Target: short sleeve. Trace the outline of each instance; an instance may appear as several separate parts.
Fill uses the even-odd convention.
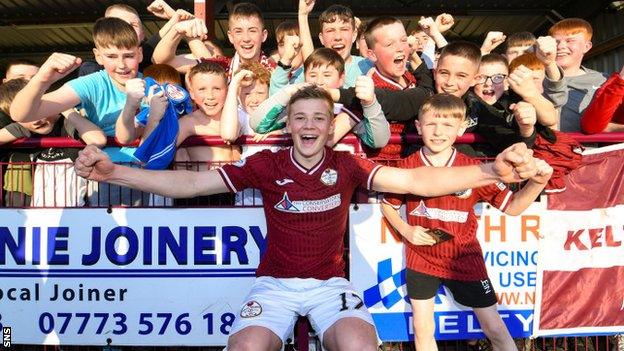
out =
[[[5,128],[11,135],[17,138],[26,138],[31,137],[32,133],[27,129],[19,124],[15,122],[8,125]]]
[[[371,161],[358,156],[352,155],[348,153],[344,153],[345,157],[347,157],[351,161],[345,164],[350,168],[346,170],[351,174],[356,185],[366,189],[371,190],[374,178],[378,171],[382,166]]]
[[[476,189],[478,195],[480,199],[489,203],[493,206],[504,212],[511,201],[513,197],[513,193],[505,184],[501,183],[497,183],[482,187]]]
[[[71,87],[79,98],[82,104],[93,100],[93,94],[96,88],[95,80],[100,76],[99,72],[95,72],[84,76],[82,76],[68,82],[68,86]]]
[[[274,168],[270,166],[272,152],[268,150],[264,150],[260,152],[232,164],[225,165],[217,169],[223,179],[230,192],[235,192],[240,191],[246,188],[256,188],[261,189],[263,184],[264,184],[263,179],[267,178],[268,172]]]

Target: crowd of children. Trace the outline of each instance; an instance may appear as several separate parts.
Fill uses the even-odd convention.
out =
[[[284,22],[276,28],[275,53],[261,51],[268,35],[261,10],[252,3],[237,3],[229,13],[227,36],[234,49],[233,57],[225,57],[220,48],[207,38],[206,23],[183,10],[174,10],[162,0],[155,0],[147,9],[168,22],[147,41],[137,11],[126,4],[112,5],[93,26],[94,61],[64,53],[54,53],[40,66],[24,59],[9,64],[0,91],[0,144],[8,143],[22,137],[69,136],[101,149],[113,162],[130,164],[138,168],[171,168],[174,161],[194,165],[193,170],[204,171],[248,157],[264,149],[278,150],[276,146],[237,145],[236,140],[245,135],[258,142],[271,135],[292,134],[296,122],[299,147],[305,148],[323,139],[326,147],[334,147],[350,131],[360,139],[368,157],[402,168],[463,166],[479,163],[471,157],[493,157],[517,143],[525,143],[539,159],[536,172],[516,194],[500,183],[439,197],[385,195],[383,213],[405,239],[408,265],[407,286],[414,314],[417,349],[433,350],[433,295],[441,282],[449,286],[460,303],[473,307],[485,332],[498,350],[514,347],[495,308],[495,300],[483,264],[476,236],[476,222],[472,207],[476,201],[488,201],[506,213],[519,214],[543,191],[565,191],[564,175],[580,164],[580,145],[562,132],[594,133],[624,130],[624,70],[609,76],[582,66],[583,56],[592,48],[592,28],[585,19],[563,19],[551,27],[547,36],[537,37],[527,32],[514,33],[488,32],[481,46],[467,41],[447,41],[444,35],[455,23],[450,14],[419,19],[419,29],[408,34],[400,19],[384,16],[361,22],[346,5],[333,5],[320,10],[318,39],[323,47],[315,49],[308,20],[316,1],[299,0],[298,22]],[[97,206],[167,204],[171,202],[131,188],[77,177],[71,163],[78,157],[75,149],[1,150],[4,161],[2,203],[11,206]],[[292,116],[293,96],[319,88],[334,101],[327,141],[311,128],[325,117]],[[190,136],[218,136],[226,143],[222,146],[182,145]],[[257,191],[239,189],[235,203],[261,202]],[[422,144],[388,143],[392,133],[404,138],[417,132],[422,138]],[[480,143],[454,145],[456,138],[467,131],[481,136]],[[433,229],[449,233],[453,239],[437,243],[429,233]],[[49,89],[79,68],[79,76],[54,90]],[[400,218],[396,210],[401,203],[407,203],[407,222]],[[114,138],[125,147],[107,147],[107,138]],[[178,53],[177,47],[184,40],[191,53]],[[310,99],[325,99],[315,91]],[[56,177],[64,180],[60,183],[47,181]],[[360,55],[352,55],[354,42]]]

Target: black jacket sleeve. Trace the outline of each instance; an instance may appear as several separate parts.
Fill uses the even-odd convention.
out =
[[[388,121],[396,121],[400,122],[409,121],[417,118],[418,112],[425,99],[431,95],[431,90],[420,87],[398,91],[376,88],[375,90],[376,96]],[[361,110],[360,102],[355,95],[355,88],[349,88],[347,89],[340,89],[340,98],[338,102],[344,105],[348,108],[356,110]]]

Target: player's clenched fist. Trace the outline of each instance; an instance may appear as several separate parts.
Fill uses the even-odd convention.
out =
[[[98,181],[105,181],[111,177],[115,166],[105,152],[92,145],[89,145],[79,152],[79,155],[75,162],[74,166],[77,174],[82,178]]]
[[[513,183],[522,181],[533,177],[537,172],[533,151],[529,149],[524,143],[517,143],[507,148],[496,157],[493,169],[500,181],[508,183]]]

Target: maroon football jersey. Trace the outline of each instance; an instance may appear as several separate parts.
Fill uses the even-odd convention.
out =
[[[312,168],[307,169],[294,160],[293,147],[275,152],[266,150],[244,159],[233,165],[225,165],[219,171],[229,189],[234,192],[247,188],[255,188],[261,191],[267,226],[267,248],[255,275],[282,278],[307,278],[328,279],[332,277],[343,277],[345,264],[343,259],[344,243],[343,239],[346,231],[350,200],[355,189],[359,186],[370,189],[374,177],[380,166],[368,160],[359,158],[348,153],[336,152],[329,148],[325,148],[322,160]]]
[[[450,195],[429,198],[410,195],[404,195],[386,194],[383,201],[398,209],[402,204],[406,202],[407,222],[413,226],[417,225],[426,228],[439,228],[451,234],[455,238],[431,246],[419,245],[414,245],[404,240],[406,253],[407,267],[413,270],[441,278],[466,281],[482,280],[488,277],[483,258],[482,251],[476,236],[478,222],[474,210],[475,204],[480,201],[488,202],[503,212],[513,197],[513,193],[502,183],[498,183],[474,189],[469,189]],[[414,168],[424,166],[432,166],[421,149],[399,163],[400,168]],[[446,166],[464,166],[477,164],[480,162],[454,150]]]

